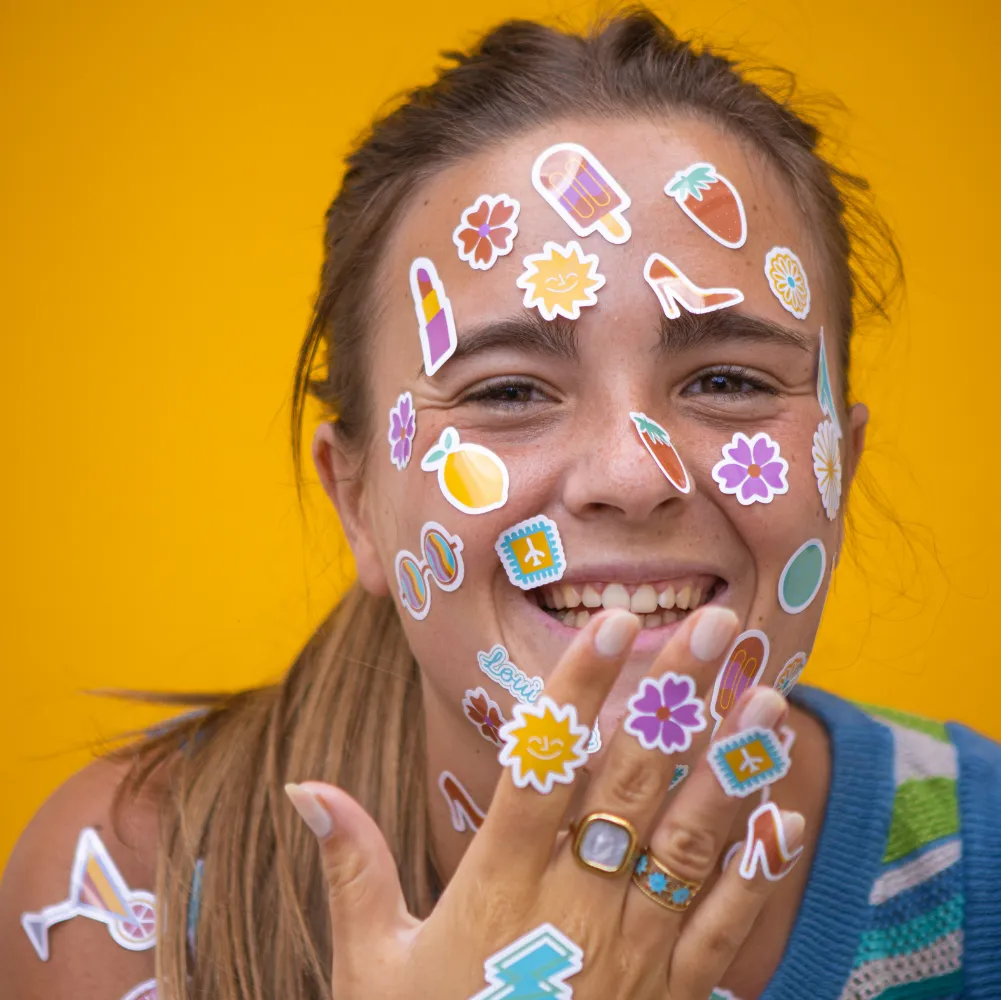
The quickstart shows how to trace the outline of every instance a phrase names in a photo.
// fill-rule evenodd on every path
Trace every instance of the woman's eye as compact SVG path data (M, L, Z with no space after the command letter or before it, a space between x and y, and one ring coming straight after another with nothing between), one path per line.
M683 395L738 396L750 396L758 393L775 394L775 389L741 369L730 369L706 372L698 376L684 390Z
M501 406L521 406L536 402L545 401L548 397L535 383L521 382L514 382L509 380L485 385L470 392L465 398L465 402L475 402Z

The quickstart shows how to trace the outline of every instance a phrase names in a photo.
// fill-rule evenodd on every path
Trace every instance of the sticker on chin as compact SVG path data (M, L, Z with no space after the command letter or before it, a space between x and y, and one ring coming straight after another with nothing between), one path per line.
M730 442L722 447L723 458L712 468L712 477L724 494L734 495L741 504L747 506L755 502L770 503L775 496L787 493L789 488L787 479L788 463L780 454L779 446L766 432L760 432L749 438L741 432L736 432Z

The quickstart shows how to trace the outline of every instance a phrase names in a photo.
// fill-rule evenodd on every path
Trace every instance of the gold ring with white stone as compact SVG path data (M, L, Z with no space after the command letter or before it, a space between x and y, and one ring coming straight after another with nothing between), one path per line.
M575 858L583 867L603 875L616 876L629 869L635 852L638 836L635 828L628 820L610 813L594 811L572 825L573 841L572 849Z

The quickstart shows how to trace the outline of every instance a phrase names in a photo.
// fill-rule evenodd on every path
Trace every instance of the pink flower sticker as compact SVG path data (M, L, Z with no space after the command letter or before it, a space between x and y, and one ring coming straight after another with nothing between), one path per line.
M695 694L695 681L690 677L668 671L658 679L646 678L641 681L640 690L629 699L628 706L629 712L624 725L626 731L635 736L645 749L659 749L666 754L689 750L693 734L706 728L703 703Z
M755 502L769 503L775 495L788 493L787 473L789 464L779 455L779 445L764 432L760 432L750 439L740 432L736 432L729 444L724 445L722 450L724 457L713 468L712 477L719 484L721 493L735 495L742 505L749 505Z
M459 225L453 232L453 241L457 247L459 258L469 263L473 269L486 270L492 267L498 256L508 255L511 251L518 228L515 221L520 211L520 203L505 193L495 196L481 195L474 204L463 211Z
M415 414L411 393L407 392L399 396L395 406L391 408L389 418L388 440L391 447L391 461L398 470L402 471L410 461L412 450L412 444L415 434Z

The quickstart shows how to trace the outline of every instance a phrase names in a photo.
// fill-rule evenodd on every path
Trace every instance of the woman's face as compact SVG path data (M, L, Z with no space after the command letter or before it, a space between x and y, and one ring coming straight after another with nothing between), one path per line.
M376 434L359 483L335 492L365 587L395 596L408 640L423 670L429 717L461 716L465 691L483 685L508 715L513 698L481 673L477 656L500 643L523 673L545 679L598 602L643 612L644 631L601 717L611 732L658 649L690 610L710 602L733 608L747 629L764 631L771 645L762 683L771 683L794 653L810 653L841 534L841 513L829 520L818 487L812 451L822 413L816 389L821 328L826 328L832 364L838 332L811 228L788 186L762 156L727 134L701 122L580 121L531 133L442 171L421 186L387 246L373 302L370 382ZM541 151L560 141L586 146L629 196L630 239L617 245L598 234L579 237L532 185L532 166ZM606 281L576 320L545 321L517 284L526 256L576 239ZM462 512L445 497L436 471L422 471L421 460L451 426L461 442L489 448L508 470L507 502L483 513ZM747 242L733 250L707 234L663 189L676 173L696 163L711 163L738 191L746 214ZM401 549L421 557L421 527L433 520L461 541L462 583L450 593L429 582L430 609L420 621L403 608L394 564ZM494 547L504 530L542 514L556 523L567 567L559 582L524 590L512 583ZM520 202L514 250L483 271L461 259L452 233L479 196L504 194ZM459 348L432 376L425 374L410 279L411 263L420 256L432 260L451 304ZM767 434L787 464L784 492L778 465L767 471L769 501L740 502L739 493L725 493L712 473L738 432L750 440ZM743 302L700 315L682 305L671 319L643 273L650 254L658 253L703 288L741 290ZM793 553L809 539L820 539L828 558L819 596L799 614L783 610L778 599L779 578ZM774 246L792 248L804 266L811 290L809 314L800 320L782 305L765 276L765 257ZM643 413L667 431L691 481L687 494L669 480L642 441L630 413ZM389 411L405 391L412 394L417 419L412 458L401 472L390 459ZM844 491L864 432L864 407L841 416ZM579 281L583 267L550 278L550 290ZM715 668L697 682L704 696L711 694ZM840 371L831 367L834 398L839 399ZM742 474L730 468L731 486Z

